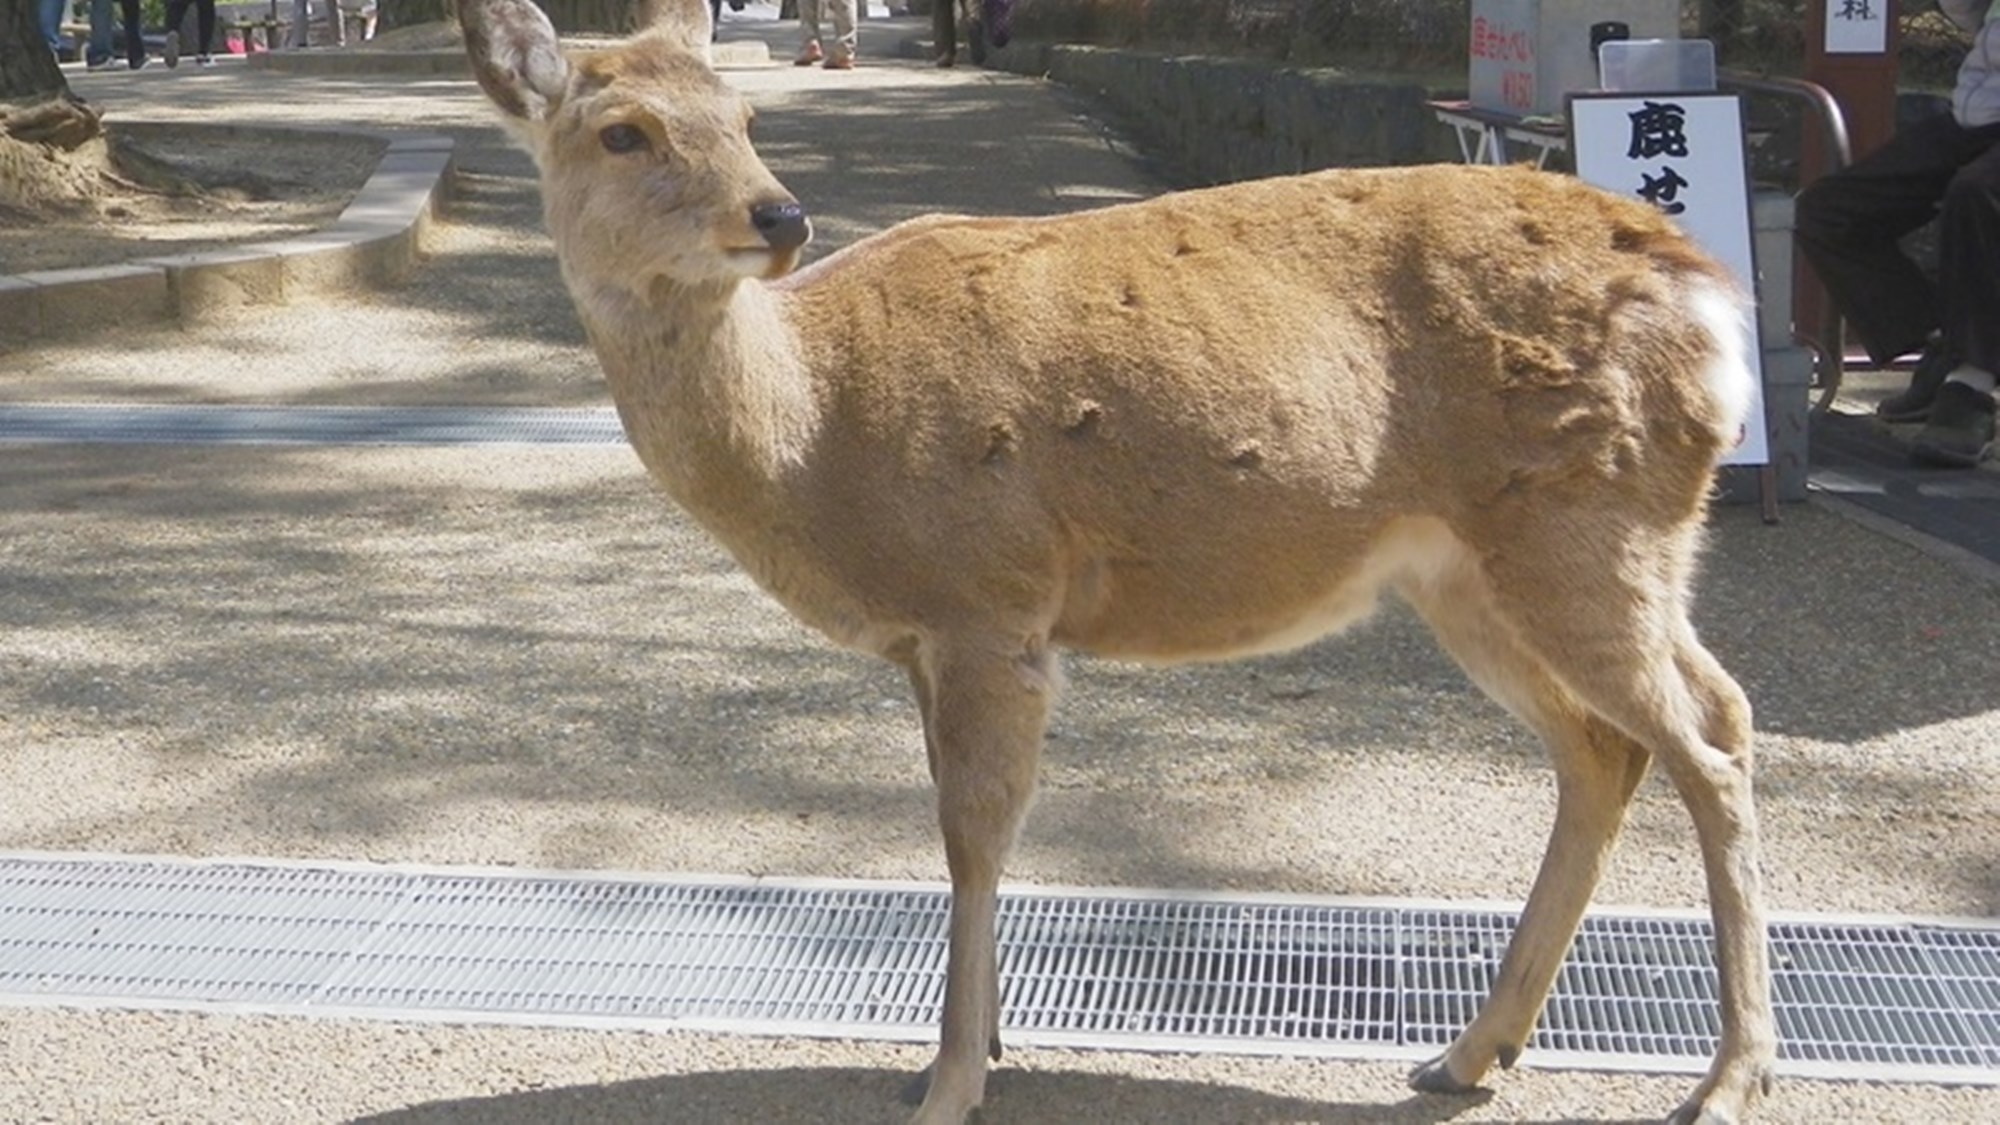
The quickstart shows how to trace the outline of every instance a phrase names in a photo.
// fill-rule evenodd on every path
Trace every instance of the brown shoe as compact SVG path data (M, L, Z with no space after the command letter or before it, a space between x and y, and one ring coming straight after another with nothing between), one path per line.
M813 65L820 62L825 57L818 41L806 43L794 60L794 65L802 67Z
M832 70L853 70L856 64L853 56L829 57L823 64L825 69Z

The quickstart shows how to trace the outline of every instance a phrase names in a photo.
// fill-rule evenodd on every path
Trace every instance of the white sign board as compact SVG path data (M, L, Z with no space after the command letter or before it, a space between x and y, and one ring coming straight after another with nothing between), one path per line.
M1887 50L1887 8L1891 0L1822 0L1826 5L1825 36L1824 51L1829 54L1881 54Z
M1696 242L1735 276L1745 293L1756 295L1749 189L1740 102L1735 94L1691 93L1579 95L1570 101L1571 148L1578 178L1613 192L1645 200L1669 213ZM1745 348L1755 376L1756 393L1742 443L1723 458L1725 465L1761 465L1769 462L1760 350L1753 316L1745 321Z

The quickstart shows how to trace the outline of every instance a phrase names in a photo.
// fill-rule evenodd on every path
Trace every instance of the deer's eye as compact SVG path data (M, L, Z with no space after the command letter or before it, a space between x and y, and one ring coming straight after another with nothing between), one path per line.
M605 149L613 153L628 153L644 148L648 142L644 131L634 125L621 123L607 126L600 131L600 140Z

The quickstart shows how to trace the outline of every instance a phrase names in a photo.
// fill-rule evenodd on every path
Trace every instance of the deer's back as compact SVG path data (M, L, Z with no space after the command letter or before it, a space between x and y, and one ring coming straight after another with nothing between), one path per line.
M1083 585L1071 597L1100 600L1112 573L1128 604L1152 611L1206 597L1219 619L1280 621L1325 598L1376 545L1478 540L1519 501L1655 508L1663 524L1698 512L1720 442L1719 408L1702 378L1716 344L1687 311L1690 286L1728 283L1655 212L1556 177L1519 170L1443 167L1282 177L1069 216L1035 220L929 219L899 227L806 274L789 293L802 345L823 372L830 511L861 502L875 516L859 555L910 560L900 583L920 583L930 567L958 575L969 562L931 556L960 549L1027 593L1051 580ZM1237 605L1234 580L1262 590Z

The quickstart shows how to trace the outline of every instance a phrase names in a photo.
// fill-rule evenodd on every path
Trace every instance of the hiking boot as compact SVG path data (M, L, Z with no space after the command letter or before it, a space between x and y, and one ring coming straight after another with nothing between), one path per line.
M1911 459L1918 464L1954 467L1975 467L1994 444L1996 406L1993 396L1964 383L1948 381L1939 389L1927 423L1912 442Z
M795 66L805 67L820 63L825 57L820 44L815 41L805 45L793 61Z
M1958 365L1939 340L1926 346L1912 374L1909 386L1902 392L1877 404L1876 415L1885 422L1894 423L1922 422L1927 418L1946 378Z
M163 60L166 66L171 69L177 67L180 59L180 39L178 31L170 31L165 36L162 50Z

